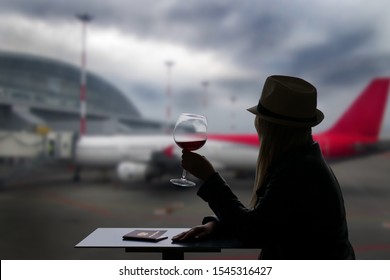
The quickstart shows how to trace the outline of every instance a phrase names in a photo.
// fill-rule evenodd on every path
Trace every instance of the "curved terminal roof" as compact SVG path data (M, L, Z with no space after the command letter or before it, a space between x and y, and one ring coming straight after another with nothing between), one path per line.
M0 127L4 129L20 129L24 127L23 122L33 125L44 123L55 130L75 130L78 126L80 115L80 67L56 60L32 55L0 51L0 113L4 116L0 122ZM96 127L88 132L98 134L109 129L114 131L126 131L126 129L147 130L162 127L162 123L144 119L130 100L119 90L107 81L91 72L87 72L87 113L88 127ZM116 128L112 128L115 123Z
M0 52L0 94L5 97L16 103L23 103L37 107L49 107L64 111L79 111L80 81L80 68L74 66L66 63L51 59L22 54ZM140 117L140 114L134 105L115 87L103 79L94 74L87 72L87 93L88 113L93 114L101 114L126 115L130 117Z

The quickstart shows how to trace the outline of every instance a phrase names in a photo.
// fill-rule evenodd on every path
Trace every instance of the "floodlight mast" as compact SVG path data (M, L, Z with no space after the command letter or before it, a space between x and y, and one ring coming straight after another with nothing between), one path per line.
M87 81L86 72L87 56L86 39L87 23L92 20L92 16L86 13L77 15L75 16L81 21L82 25L82 36L81 41L82 39L81 62L81 66L80 89L80 131L79 129L80 136L86 134L87 127L86 120L87 108L86 104L87 90Z
M172 92L171 77L172 73L171 73L173 65L174 67L175 62L171 60L169 60L165 62L165 66L167 67L167 79L166 98L167 98L166 103L166 110L165 114L166 120L168 126L167 133L170 133L170 127L172 112Z

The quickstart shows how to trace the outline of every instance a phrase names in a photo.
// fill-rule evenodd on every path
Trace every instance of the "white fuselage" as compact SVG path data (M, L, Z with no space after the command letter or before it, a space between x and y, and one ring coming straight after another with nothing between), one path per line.
M129 135L125 136L83 136L78 142L75 149L76 163L81 166L114 167L123 178L130 178L146 176L151 170L161 174L168 168L172 166L180 165L181 149L175 144L172 135ZM335 124L324 132L312 136L320 144L324 156L329 159L342 159L355 157L372 151L379 139L380 127L385 111L390 83L390 78L377 78L372 81L349 107ZM196 152L207 157L216 169L246 170L251 171L255 170L258 153L259 141L257 134L239 134L213 135L209 134L208 139L204 146Z
M151 135L143 136L135 135L133 136L83 136L77 143L75 152L77 165L85 166L108 167L114 167L122 162L130 162L144 164L149 163L153 152L162 152L171 148L173 157L180 158L181 154L181 150L175 143L171 135ZM257 147L216 140L208 140L204 146L196 152L205 156L217 167L222 168L238 168L242 169L255 168L257 156ZM171 156L167 153L167 157Z
M76 146L76 162L81 165L103 166L114 166L122 161L128 161L140 163L145 163L149 161L152 153L155 150L162 150L172 144L172 137L156 136L91 136L81 137Z

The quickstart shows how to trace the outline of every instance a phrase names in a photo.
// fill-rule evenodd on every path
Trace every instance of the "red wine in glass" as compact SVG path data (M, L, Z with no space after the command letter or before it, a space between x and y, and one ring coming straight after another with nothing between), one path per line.
M186 150L191 151L197 150L202 147L205 143L207 139L207 121L205 117L197 114L184 113L179 116L174 129L173 136L174 140L179 147ZM187 179L186 178L186 170L183 169L182 177L179 179L171 179L170 182L177 185L184 187L191 187L196 185L195 183Z
M177 141L176 144L181 148L189 151L193 151L198 149L200 148L205 144L206 140L199 140L197 141L181 142Z

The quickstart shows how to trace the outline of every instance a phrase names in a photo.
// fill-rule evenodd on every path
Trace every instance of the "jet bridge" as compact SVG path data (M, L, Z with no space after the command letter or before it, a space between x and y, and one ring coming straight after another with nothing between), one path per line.
M41 178L50 178L54 176L58 167L64 166L63 163L72 162L75 139L74 133L64 132L52 132L44 127L37 127L36 132L26 132L0 131L0 189L5 186L13 183L28 182L36 181ZM65 174L63 171L58 174Z
M2 161L13 160L24 160L39 157L64 160L65 159L71 159L73 155L74 133L68 132L51 132L41 127L37 127L36 132L24 132L4 131L0 131L0 158Z

